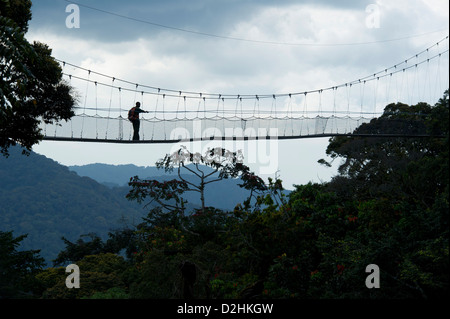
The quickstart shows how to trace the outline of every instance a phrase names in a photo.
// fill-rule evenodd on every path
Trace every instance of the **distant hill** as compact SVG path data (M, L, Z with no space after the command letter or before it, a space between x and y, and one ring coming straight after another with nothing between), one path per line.
M76 172L80 176L90 177L98 182L111 187L115 187L126 186L131 177L137 176L144 177L155 177L165 175L164 170L160 170L155 167L140 167L133 165L114 165L102 164L96 163L98 164L91 164L80 166L69 166L69 170Z
M118 165L96 164L90 164L83 166L70 166L69 169L81 176L89 177L104 185L111 187L127 186L131 177L138 176L142 179L155 179L161 181L178 178L177 173L175 170L170 174L161 169L154 167L141 167L133 165ZM205 191L205 200L207 206L212 206L226 210L233 210L237 203L241 203L249 197L249 192L239 187L238 184L243 183L238 179L225 179L219 182L208 184ZM201 204L198 193L194 192L186 192L184 197L189 203L200 206ZM186 180L191 181L195 184L198 184L198 179L186 170L182 170L182 175ZM201 169L206 172L212 172L211 168L204 166ZM217 175L213 175L212 178L217 177Z
M14 231L15 236L29 234L22 243L21 250L40 249L41 255L49 264L65 246L60 237L64 237L71 241L76 241L81 235L95 233L105 239L109 231L122 227L124 222L131 226L140 223L149 210L134 202L128 201L125 197L129 190L128 181L134 176L151 179L168 180L176 177L154 167L139 167L132 165L118 165L95 164L83 166L73 166L69 168L43 156L32 152L29 156L22 155L20 148L11 148L9 158L0 156L0 231ZM248 196L249 192L237 186L241 180L228 179L207 185L205 193L206 205L231 211L238 203L242 203ZM193 207L200 205L199 193L186 191L184 198L189 202L188 206ZM193 174L183 174L184 178L195 182Z
M133 202L129 202L125 197L128 189L122 188L112 189L100 184L91 178L79 176L65 167L46 157L33 153L28 156L22 155L20 148L11 148L9 158L0 156L0 231L14 231L15 237L27 233L28 237L23 242L22 249L41 249L41 256L45 258L47 262L56 258L58 252L65 248L61 236L73 241L77 240L81 234L96 233L104 239L109 231L124 226L122 221L132 224L138 224L146 213L140 206Z

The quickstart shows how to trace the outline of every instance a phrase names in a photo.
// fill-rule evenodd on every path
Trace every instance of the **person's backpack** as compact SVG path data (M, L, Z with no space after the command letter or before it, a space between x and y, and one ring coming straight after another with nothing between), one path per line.
M136 112L135 111L135 107L134 107L130 109L128 113L128 117L129 121L133 121L138 119L139 114Z

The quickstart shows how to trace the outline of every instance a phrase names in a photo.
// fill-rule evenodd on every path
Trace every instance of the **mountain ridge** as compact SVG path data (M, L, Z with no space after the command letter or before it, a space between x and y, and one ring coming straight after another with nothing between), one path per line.
M69 170L74 172L83 177L89 177L102 184L112 187L118 187L127 186L127 183L131 177L135 176L148 177L154 177L166 175L165 172L155 167L147 166L137 166L133 164L125 164L117 165L98 163L94 163L92 164L68 166Z
M177 171L169 172L150 166L144 167L131 164L123 165L114 165L108 164L97 163L79 166L69 166L68 169L83 177L89 177L106 186L114 188L128 187L128 183L131 177L137 176L142 179L155 179L161 181L171 180L178 177ZM241 182L241 179L233 179L224 179L220 182L208 184L205 188L205 197L207 206L213 206L220 209L227 210L233 210L236 205L248 198L250 192L238 186ZM196 192L186 192L183 196L188 202L194 205L201 206L200 198ZM195 175L184 169L181 175L183 178L195 184L199 181ZM211 168L207 166L202 166L201 169L206 173L212 172ZM215 173L211 178L218 177Z
M27 234L27 238L22 242L21 249L26 250L41 250L41 255L47 263L56 258L58 252L65 248L61 236L75 242L83 234L95 233L105 239L108 232L121 227L126 227L121 223L134 224L139 223L146 212L137 203L129 202L125 197L127 192L123 189L112 189L105 186L88 177L81 177L64 166L44 156L32 152L27 156L21 154L21 150L17 146L9 149L10 155L7 159L0 155L0 231L14 231L15 236Z

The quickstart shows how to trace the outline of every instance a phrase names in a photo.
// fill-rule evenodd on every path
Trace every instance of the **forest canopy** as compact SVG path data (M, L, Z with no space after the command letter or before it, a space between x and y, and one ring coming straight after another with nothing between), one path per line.
M330 139L327 152L331 160L342 159L338 173L329 183L298 185L288 196L283 191L282 180L275 179L265 182L231 156L231 169L241 181L241 187L252 191L250 200L239 203L230 211L204 205L198 208L186 208L182 195L187 188L184 180L161 182L131 177L128 198L144 205L150 202L159 204L149 206L147 215L137 227L112 231L106 241L92 233L74 242L64 240L66 247L56 259L54 267L42 269L33 251L28 254L28 260L34 260L29 272L10 277L15 280L33 277L32 285L25 288L33 298L138 299L144 298L251 299L285 298L290 299L339 299L343 298L372 299L440 299L448 296L449 270L449 170L448 90L434 106L422 103L410 106L403 104L388 105L383 116L359 127L358 132L375 132L384 125L395 131L425 129L432 137L335 137ZM64 267L70 263L78 264L81 272L81 289L66 289ZM381 289L369 289L365 284L368 264L379 266ZM1 247L12 247L11 242L18 242L8 233L2 233ZM194 157L186 156L183 164L176 162L181 171ZM200 177L197 185L190 185L194 190L204 182ZM217 168L226 163L217 161ZM199 164L199 177L203 167Z

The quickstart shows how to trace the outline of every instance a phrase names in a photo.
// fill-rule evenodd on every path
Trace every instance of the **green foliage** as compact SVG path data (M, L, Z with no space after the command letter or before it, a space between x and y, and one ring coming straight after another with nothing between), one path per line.
M81 298L84 299L127 299L129 298L129 294L125 291L122 289L118 287L114 287L109 289L105 292L97 292L88 298Z
M0 0L0 16L7 17L14 21L19 29L24 33L28 31L28 23L32 16L31 12L31 8L32 4L31 0Z
M77 262L80 269L80 289L68 289L65 284L65 280L68 275L65 271L65 268L50 268L45 270L35 277L40 281L42 289L42 298L47 299L97 299L108 296L121 297L127 296L126 285L127 264L122 257L110 253L102 254L92 255L86 256Z
M72 92L72 88L62 81L62 71L58 63L51 56L51 50L47 45L37 42L30 44L24 36L28 28L28 21L31 17L31 1L27 0L0 1L0 72L1 76L0 81L0 152L8 156L8 147L19 144L29 152L32 146L41 140L43 137L38 126L42 120L48 123L68 119L74 115L73 108L75 101Z
M0 296L3 298L31 298L36 288L36 281L34 277L40 270L44 264L44 260L38 255L40 251L18 251L18 247L20 243L27 235L24 235L14 238L12 232L4 232L0 231Z

